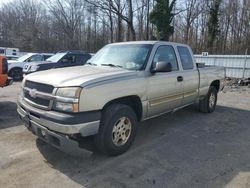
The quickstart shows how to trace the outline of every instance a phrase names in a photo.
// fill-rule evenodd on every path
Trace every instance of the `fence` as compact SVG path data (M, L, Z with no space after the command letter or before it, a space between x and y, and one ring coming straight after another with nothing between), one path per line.
M226 71L226 75L227 77L244 78L242 77L246 78L250 77L250 55L211 55L205 56L199 55L195 55L196 62L203 63L205 63L205 65L222 66L225 67Z

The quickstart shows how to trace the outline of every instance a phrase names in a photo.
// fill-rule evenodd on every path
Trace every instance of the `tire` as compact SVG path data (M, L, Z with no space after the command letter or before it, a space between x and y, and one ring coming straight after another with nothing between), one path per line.
M13 78L14 81L19 81L23 79L23 75L22 70L21 68L14 68L10 70L8 75Z
M212 113L215 109L217 102L217 94L218 92L215 87L211 86L209 87L211 88L209 88L207 96L199 102L199 110L204 113Z
M113 105L108 106L103 112L99 130L98 134L97 135L96 134L94 139L96 147L104 154L112 156L119 155L125 152L129 149L133 142L136 135L137 123L137 117L135 113L129 106L121 104L111 104Z

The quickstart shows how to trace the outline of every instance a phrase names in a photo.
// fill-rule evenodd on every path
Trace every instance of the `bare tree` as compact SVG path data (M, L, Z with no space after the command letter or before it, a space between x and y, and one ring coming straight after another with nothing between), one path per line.
M156 28L149 21L149 13L156 7L156 0L143 0L139 1L131 0L49 0L45 1L27 0L11 0L3 4L0 8L0 46L18 47L23 51L34 51L55 52L61 50L77 49L95 52L107 43L130 40L146 40L153 39L156 34ZM197 54L206 51L219 53L244 54L250 43L250 0L244 0L239 1L225 0L176 0L171 13L175 15L171 20L171 25L174 30L173 36L168 39L176 42L183 42L189 44ZM158 17L156 23L167 18ZM166 29L164 25L159 29Z

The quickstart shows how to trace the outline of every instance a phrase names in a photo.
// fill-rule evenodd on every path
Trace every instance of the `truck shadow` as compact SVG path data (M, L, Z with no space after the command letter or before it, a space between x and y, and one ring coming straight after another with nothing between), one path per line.
M107 157L95 152L91 155L82 156L82 158L74 157L64 153L37 139L37 146L40 152L44 157L47 163L67 176L74 181L83 186L88 187L205 187L223 187L242 171L246 172L250 171L249 159L250 157L250 111L221 106L217 106L216 112L209 114L205 114L197 112L190 107L181 110L171 115L167 114L141 123L138 129L137 137L131 149L122 155L115 157Z
M6 128L17 126L22 124L21 120L20 120L18 115L17 112L17 104L15 102L7 101L0 101L0 130Z

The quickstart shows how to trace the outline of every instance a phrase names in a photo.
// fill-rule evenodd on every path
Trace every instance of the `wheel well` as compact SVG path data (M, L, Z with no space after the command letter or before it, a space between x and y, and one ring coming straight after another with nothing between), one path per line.
M215 87L217 91L218 92L219 92L220 86L220 81L219 80L215 80L209 85Z
M108 106L112 104L118 103L130 106L134 111L135 112L138 119L138 121L140 121L142 117L142 105L141 101L139 97L135 95L136 96L129 96L115 99L107 103L103 108L104 109Z

